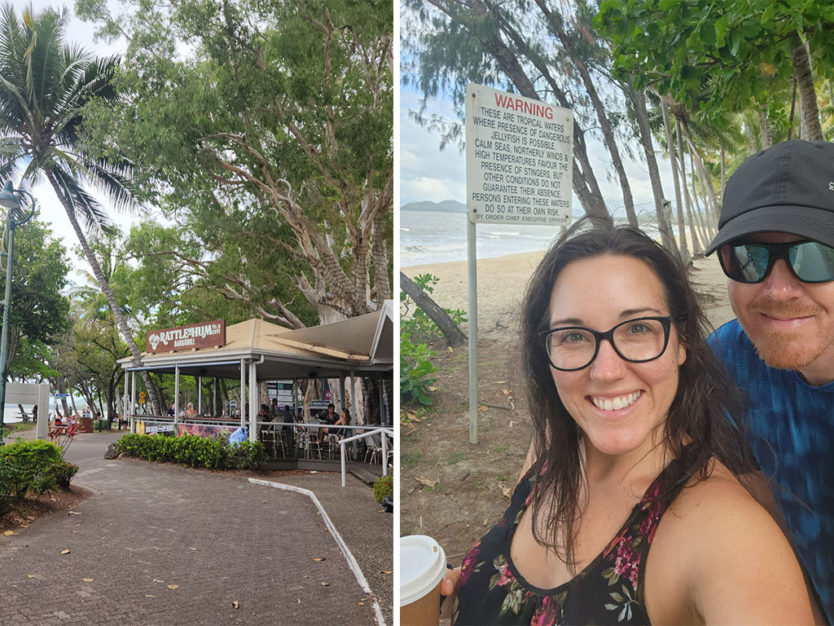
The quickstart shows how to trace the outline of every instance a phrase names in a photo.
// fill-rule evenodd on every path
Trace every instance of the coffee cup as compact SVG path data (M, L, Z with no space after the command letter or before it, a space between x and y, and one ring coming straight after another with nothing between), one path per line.
M413 535L400 538L400 626L435 626L439 623L440 601L440 585L446 570L446 559L444 550L433 538L423 535Z

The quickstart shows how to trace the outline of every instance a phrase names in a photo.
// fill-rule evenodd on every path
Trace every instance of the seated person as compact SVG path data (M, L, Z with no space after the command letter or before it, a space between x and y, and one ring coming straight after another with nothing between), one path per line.
M338 418L335 412L335 406L333 403L329 403L326 412L319 418L321 422L329 424L335 424ZM328 433L329 429L325 427L326 428L320 428L318 436L319 442L323 441Z
M186 409L185 413L185 417L187 418L191 418L196 416L197 415L197 411L193 404L194 403L189 402Z

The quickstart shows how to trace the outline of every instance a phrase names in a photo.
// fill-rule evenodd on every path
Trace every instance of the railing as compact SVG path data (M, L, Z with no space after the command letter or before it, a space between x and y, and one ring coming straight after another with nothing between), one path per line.
M338 425L316 422L297 422L257 421L256 432L265 445L271 458L277 460L323 459L326 452L328 457L336 450L336 442L329 440L323 445L317 434L319 429L326 428L331 435L340 432L358 433L338 441L344 486L344 471L347 452L346 444L354 444L366 440L365 458L363 462L367 462L369 453L371 464L380 451L383 475L387 474L388 451L391 447L389 437L393 440L393 429L372 425ZM167 433L177 436L188 434L206 437L222 436L227 437L240 426L239 418L230 416L217 418L201 416L181 417L175 422L172 416L142 415L133 415L136 431L144 434ZM373 436L380 436L380 447L373 440ZM284 431L285 426L290 430Z
M376 429L347 438L343 439L340 443L341 451L341 475L342 487L346 486L345 444L362 439L370 438L374 446L372 436L379 434L381 439L381 459L383 476L387 475L388 453L388 438L394 439L393 429L387 428L376 428Z

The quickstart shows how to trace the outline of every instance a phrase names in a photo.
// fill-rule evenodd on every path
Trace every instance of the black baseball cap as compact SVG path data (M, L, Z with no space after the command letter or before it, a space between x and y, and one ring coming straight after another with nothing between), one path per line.
M725 189L719 223L719 231L706 252L710 254L722 245L750 234L761 232L786 232L834 247L834 144L823 141L790 140L780 143L747 158L730 177Z

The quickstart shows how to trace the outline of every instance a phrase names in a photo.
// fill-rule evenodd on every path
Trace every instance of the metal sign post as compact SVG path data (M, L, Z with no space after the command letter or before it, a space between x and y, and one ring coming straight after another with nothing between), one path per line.
M476 223L519 224L539 224L564 227L570 219L572 194L573 115L570 110L476 84L467 86L465 120L468 223L467 227L469 354L470 443L478 443L477 306L477 270Z

